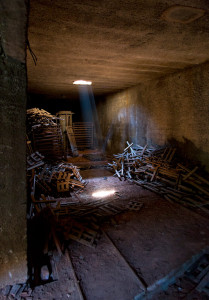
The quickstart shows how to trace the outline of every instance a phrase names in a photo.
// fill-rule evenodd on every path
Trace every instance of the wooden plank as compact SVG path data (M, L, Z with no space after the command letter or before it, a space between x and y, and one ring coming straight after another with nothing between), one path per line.
M185 181L195 172L197 172L195 171L199 168L196 166L195 168L186 175L181 177L183 178L184 182Z
M199 176L199 175L194 173L193 175L200 180L206 184L209 185L209 181L202 177L203 176ZM190 170L189 169L185 167L181 164L178 163L177 165L184 170L188 172L192 171Z
M209 266L204 270L204 274L202 278L196 287L196 290L200 292L202 292L205 287L205 286L209 284Z
M74 156L78 156L78 151L76 141L74 134L73 128L68 126L67 128L66 126L67 137L68 137L71 148L73 155Z

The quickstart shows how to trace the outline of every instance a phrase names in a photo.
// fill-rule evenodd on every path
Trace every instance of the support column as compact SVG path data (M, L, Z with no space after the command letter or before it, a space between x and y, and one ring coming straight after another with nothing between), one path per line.
M26 155L26 144L25 140L26 124L25 125L27 91L26 56L27 13L27 1L23 0L0 0L0 287L10 284L25 282L27 275L27 239L26 232L27 228L26 223L26 169L25 165Z

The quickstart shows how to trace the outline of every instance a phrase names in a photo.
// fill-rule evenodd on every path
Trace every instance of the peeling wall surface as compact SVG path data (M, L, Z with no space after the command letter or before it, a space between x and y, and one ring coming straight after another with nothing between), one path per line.
M126 140L143 145L147 144L152 145L163 145L167 144L176 145L184 156L188 158L201 163L209 172L209 163L208 159L209 149L209 69L209 62L168 76L124 91L107 97L104 101L100 101L98 105L98 111L103 137L103 144L105 149L109 152L115 153L120 152L125 148Z
M25 56L26 34L27 12L26 1L22 0L1 0L0 3L0 102L0 203L0 287L19 282L24 282L27 277L27 259L26 255L27 251L26 226L26 191L25 150L25 123L26 89L26 73Z

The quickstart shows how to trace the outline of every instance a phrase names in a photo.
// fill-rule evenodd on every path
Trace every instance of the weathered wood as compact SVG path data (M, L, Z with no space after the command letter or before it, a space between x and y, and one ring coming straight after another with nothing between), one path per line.
M77 156L79 155L78 152L77 146L74 134L73 128L70 126L66 127L67 136L70 144L70 145L73 155L73 156Z
M185 181L195 172L197 172L195 171L199 168L196 166L193 170L188 173L187 175L183 176L183 180Z
M192 174L201 181L208 185L209 185L209 181L204 178L201 176L195 173L196 174ZM177 165L182 169L188 172L191 172L191 170L190 170L181 164L178 163Z
M209 181L196 173L198 166L196 166L191 170L178 163L176 168L172 162L174 155L176 152L176 148L168 148L156 150L147 149L147 146L143 147L139 146L135 147L131 144L127 142L128 145L122 154L113 155L118 159L114 160L112 164L108 164L114 169L116 175L120 180L129 178L133 182L149 190L162 195L167 198L170 197L171 200L181 202L186 205L197 206L197 203L188 200L192 199L197 202L200 201L200 205L207 206L206 204L209 197ZM155 185L156 182L161 182L164 186L160 187Z

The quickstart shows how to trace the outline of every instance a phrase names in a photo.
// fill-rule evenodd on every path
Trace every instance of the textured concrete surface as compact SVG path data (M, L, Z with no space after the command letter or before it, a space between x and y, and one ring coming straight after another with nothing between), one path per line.
M208 246L209 224L208 219L201 216L175 203L170 203L154 193L126 181L121 181L105 168L81 170L81 175L88 183L83 191L79 195L80 203L85 203L89 201L116 201L115 203L125 207L131 201L139 201L145 205L138 211L126 212L113 217L103 224L102 228L109 236L114 244L103 234L99 240L96 249L71 240L67 244L74 269L85 300L133 300L135 295L139 294L142 287L131 269L149 286L158 282L173 271L183 269L182 264L189 260L203 249ZM43 286L36 287L33 293L33 300L79 300L78 296L69 265L63 258L59 258L57 267L59 280ZM114 190L118 193L102 199L92 198L92 193L99 189ZM73 197L72 201L76 201L75 194ZM119 249L121 255L116 250L115 246ZM129 266L125 263L124 258L128 262ZM179 300L178 296L172 299ZM199 300L205 298L195 297Z
M22 1L24 0L0 0L0 15L1 19L0 24L0 35L1 45L6 55L14 58L22 62L25 62L25 29L27 17L28 12L26 8L26 4L28 0Z
M17 282L24 282L27 276L27 263L26 252L27 248L26 235L26 196L25 143L25 115L26 93L26 76L25 53L26 25L26 1L15 0L11 1L1 1L0 20L0 27L5 29L1 31L1 46L0 69L0 118L1 122L0 131L0 287Z
M98 113L104 140L103 143L105 149L114 153L122 151L127 140L144 145L147 143L150 145L163 145L170 143L179 146L179 150L191 159L201 162L209 170L209 164L208 160L209 150L209 135L208 131L209 125L209 62L171 75L127 90L107 97L105 101L100 101L98 108Z
M38 59L36 67L29 52L28 57L29 92L44 94L56 98L71 98L78 95L78 89L72 85L73 81L79 79L92 80L95 95L113 92L133 86L139 83L165 75L196 64L202 63L209 59L209 27L208 0L185 0L181 1L171 0L139 0L128 0L124 1L112 0L88 0L82 1L74 0L70 1L62 0L57 1L45 0L30 0L29 39L32 48ZM161 17L164 11L177 4L206 10L205 14L200 18L188 24L166 21ZM185 15L180 15L183 20Z

